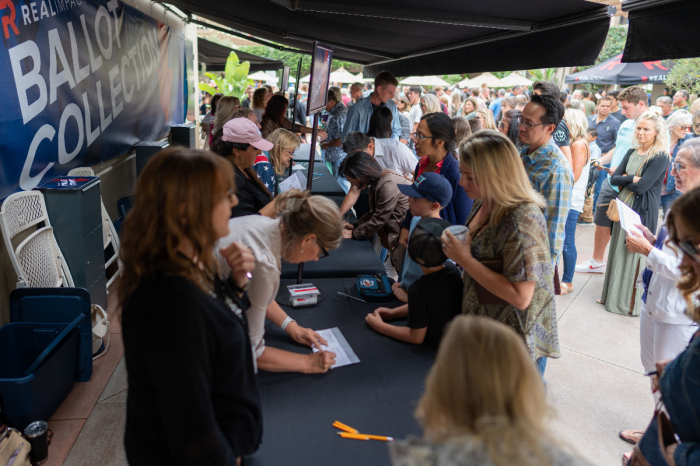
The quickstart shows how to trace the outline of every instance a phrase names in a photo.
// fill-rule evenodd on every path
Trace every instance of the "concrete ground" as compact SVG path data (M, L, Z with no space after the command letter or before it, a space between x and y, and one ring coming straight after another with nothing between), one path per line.
M545 374L548 385L548 398L552 408L551 429L554 435L577 451L593 465L616 466L621 464L621 455L632 447L618 438L618 431L631 428L644 429L651 418L654 406L648 379L644 374L639 355L639 319L611 314L596 302L602 289L603 275L575 274L573 293L556 298L557 310L562 359L549 360ZM76 466L83 465L127 465L122 443L126 413L126 396L127 388L125 364L122 357L84 424L73 432L63 432L59 424L53 426L60 444L56 446L56 453L47 464ZM592 252L594 226L578 225L577 233L578 262L588 259Z

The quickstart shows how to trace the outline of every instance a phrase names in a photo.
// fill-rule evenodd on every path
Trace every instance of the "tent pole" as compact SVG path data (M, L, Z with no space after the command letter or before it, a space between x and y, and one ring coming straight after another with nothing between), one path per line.
M300 56L299 60L295 86L295 94L294 105L292 111L292 123L293 123L292 127L294 130L296 123L296 111L298 99L300 82L300 75L302 63L302 59ZM289 167L288 176L292 176L293 166L293 160Z
M313 178L315 157L315 151L316 147L317 137L319 122L319 116L320 112L318 111L314 114L313 121L312 138L310 150L309 163L307 173L307 190L311 192ZM303 268L303 262L299 264L297 278L297 284L301 284L302 280Z

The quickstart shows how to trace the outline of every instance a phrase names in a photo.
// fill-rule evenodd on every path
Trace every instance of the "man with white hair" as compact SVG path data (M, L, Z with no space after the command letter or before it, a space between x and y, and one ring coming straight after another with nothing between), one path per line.
M662 114L663 118L667 120L673 112L673 101L670 97L666 96L660 96L656 101L656 105L662 110Z
M351 85L350 89L350 93L351 101L347 105L348 109L353 105L363 98L363 91L364 85L358 82Z

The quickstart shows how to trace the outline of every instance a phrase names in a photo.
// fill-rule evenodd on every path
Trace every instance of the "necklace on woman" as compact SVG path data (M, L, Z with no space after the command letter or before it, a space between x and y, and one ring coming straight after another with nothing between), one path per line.
M223 302L236 316L242 319L242 311L238 305L231 299L225 291L225 287L222 282L222 286L219 286L220 290L221 298L214 292L214 290L207 286L200 275L199 280L203 288L207 290L209 295L213 298ZM216 279L212 282L216 285L218 285L218 279Z

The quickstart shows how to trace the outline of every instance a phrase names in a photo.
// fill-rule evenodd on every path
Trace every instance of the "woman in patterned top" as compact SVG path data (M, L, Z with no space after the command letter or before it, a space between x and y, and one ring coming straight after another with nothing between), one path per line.
M327 138L321 145L321 149L325 151L325 161L331 164L332 172L335 177L344 188L348 188L347 183L344 179L338 179L338 170L346 155L342 147L342 131L345 124L347 113L347 108L342 102L342 100L332 89L328 91L328 98L326 110L329 114L328 119L326 124Z
M425 392L415 413L424 428L424 439L412 437L389 444L393 466L544 466L582 466L587 464L568 449L556 442L546 428L544 422L547 411L544 386L534 366L529 360L528 352L522 341L513 330L488 318L469 316L458 316L450 324L440 346L436 360L426 381Z
M460 146L460 185L470 198L476 199L467 220L469 235L465 241L459 241L448 230L442 235L446 255L466 271L462 313L487 316L511 326L525 341L531 356L543 374L547 357L560 358L555 310L552 268L545 220L542 210L545 204L544 199L532 187L516 149L507 137L494 130L483 130L465 139Z
M277 194L277 189L279 182L283 180L285 171L289 168L292 163L293 154L300 145L300 139L293 133L285 129L279 128L270 134L266 139L275 145L269 152L267 156L263 154L259 155L253 168L257 173L258 177L265 183L269 183L269 189L273 197Z

